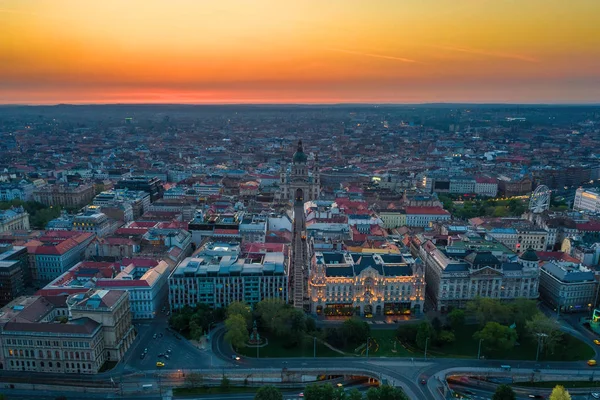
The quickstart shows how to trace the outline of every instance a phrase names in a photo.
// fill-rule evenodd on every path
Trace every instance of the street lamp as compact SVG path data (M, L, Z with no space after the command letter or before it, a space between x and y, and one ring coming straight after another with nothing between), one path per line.
M426 361L427 358L427 352L429 337L427 337L426 340L425 344L424 357Z
M371 340L370 335L367 339L366 355L366 358L370 357L369 356L369 350L370 338Z
M316 358L316 336L313 336L313 358Z
M483 339L482 338L479 340L478 351L478 360L481 359L481 347Z

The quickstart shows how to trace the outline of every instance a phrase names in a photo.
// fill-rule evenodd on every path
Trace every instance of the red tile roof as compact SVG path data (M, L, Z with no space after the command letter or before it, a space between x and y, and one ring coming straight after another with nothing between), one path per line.
M418 207L415 206L411 207L406 207L406 214L419 215L449 215L449 212L440 207Z
M580 231L592 232L596 232L600 231L600 221L592 221L588 222L579 224L576 224L577 229Z

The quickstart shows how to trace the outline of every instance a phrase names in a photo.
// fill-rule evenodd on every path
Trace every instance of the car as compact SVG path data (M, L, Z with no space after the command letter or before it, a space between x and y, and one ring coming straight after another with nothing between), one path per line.
M597 361L592 359L593 360L588 360L587 362L588 366L595 366L597 365Z
M144 351L144 353L147 353L148 352L148 348L145 348Z
M422 378L420 381L420 382L422 385L426 385L427 381L425 378Z
M596 339L593 340L594 344L599 345L600 345L600 340Z
M539 394L529 394L528 396L529 398L544 399L544 396Z
M154 334L153 337L153 339L156 339L157 338L157 334Z
M169 359L171 357L167 354L165 354L164 357L165 359Z
M147 353L143 353L140 355L140 359L144 359L146 354Z
M156 367L157 367L161 368L165 366L166 365L162 362L158 361L157 363L156 361Z
M231 356L233 360L238 361L241 359L240 357L236 355L233 355Z
M592 397L596 399L600 399L600 393L596 392L592 392L591 395Z
M166 356L162 353L161 353L156 356L159 358Z
M168 353L170 354L172 351L171 349L168 349L167 352Z
M160 338L162 338L164 336L163 333L159 333L158 336Z
M342 388L343 386L343 384L341 383L337 383L337 385L335 385L339 388Z
M303 392L300 392L298 396L300 397L304 397L304 396Z

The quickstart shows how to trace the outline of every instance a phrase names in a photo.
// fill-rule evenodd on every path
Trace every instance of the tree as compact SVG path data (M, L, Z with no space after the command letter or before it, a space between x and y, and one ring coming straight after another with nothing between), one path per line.
M305 323L306 328L306 332L316 332L317 330L317 328L315 319L311 317L307 317Z
M470 314L475 316L479 324L483 326L488 322L492 321L505 324L515 322L511 320L511 310L509 306L502 303L498 300L487 298L478 297L467 303L467 312Z
M431 343L434 339L435 333L430 323L426 321L424 321L419 324L416 337L416 344L418 348L424 349L427 342Z
M453 343L455 341L455 337L454 333L448 330L443 330L437 335L436 336L436 344L441 345Z
M286 304L283 300L274 298L265 299L256 304L256 312L261 321L263 327L272 332L276 331L277 320L276 319L278 313L284 308Z
M347 344L356 345L366 343L367 339L370 335L370 326L366 322L359 319L355 317L353 317L346 320L342 325L340 335L346 340Z
M191 372L187 374L185 378L185 382L186 386L193 388L198 387L202 384L203 380L203 378L202 374L194 372Z
M239 348L245 345L245 344L249 339L249 335L245 320L241 315L235 314L228 318L225 322L226 332L224 337L226 341L230 343L234 348Z
M366 400L409 400L408 396L400 389L392 386L385 385L377 388L371 388L367 391L366 396Z
M502 384L497 387L495 392L492 398L492 400L516 400L516 395L513 390L509 385Z
M548 317L543 314L539 313L532 318L531 320L526 322L525 327L526 331L532 338L540 343L540 350L549 350L550 352L554 352L555 348L561 341L563 337L563 333L561 332L559 324L554 320Z
M220 384L220 388L224 391L228 391L230 388L230 379L223 375Z
M450 323L451 328L455 331L460 327L464 325L465 321L465 314L464 310L458 309L453 309L448 315L449 325Z
M237 301L229 304L226 310L227 317L234 315L239 315L243 317L247 324L248 328L250 328L252 323L252 315L250 307L244 302Z
M483 340L484 345L487 350L492 352L497 351L497 352L506 351L514 347L517 337L517 332L509 327L500 324L496 322L488 322L481 330L476 332L472 337L476 340Z
M305 388L304 395L305 400L331 400L335 397L334 393L335 393L333 386L329 384L311 384Z
M256 393L254 400L283 400L283 396L279 389L272 385L267 385L259 388Z
M363 395L362 394L357 388L354 388L349 391L346 394L345 400L361 400L363 399Z
M557 385L552 391L550 395L549 400L571 400L571 397L569 393L563 386L559 385Z

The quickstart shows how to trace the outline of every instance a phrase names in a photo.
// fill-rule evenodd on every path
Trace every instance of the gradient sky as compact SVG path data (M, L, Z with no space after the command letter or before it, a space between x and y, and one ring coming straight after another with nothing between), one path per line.
M0 0L0 103L88 103L137 102L234 103L445 102L600 103L600 0Z

